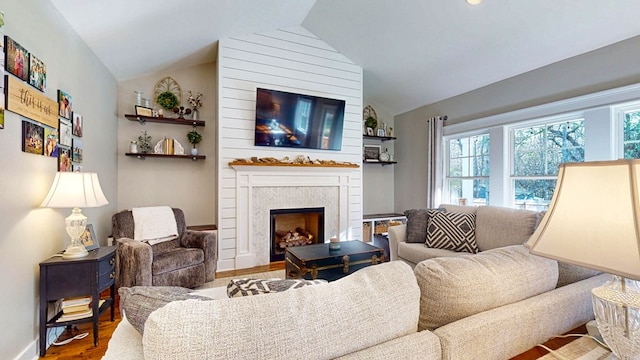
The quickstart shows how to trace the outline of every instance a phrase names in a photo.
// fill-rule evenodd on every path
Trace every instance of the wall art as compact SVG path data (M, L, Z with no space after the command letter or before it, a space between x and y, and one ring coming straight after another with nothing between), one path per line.
M53 128L45 127L44 130L44 155L51 157L58 157L58 130Z
M60 118L59 123L59 144L64 146L71 147L72 145L72 127L71 123L68 119Z
M39 155L43 155L43 150L44 128L37 124L27 121L22 120L22 151L25 152Z
M60 147L59 146L58 155L58 171L63 172L72 172L71 150L70 148Z
M41 91L45 93L46 87L46 66L42 60L31 54L29 58L29 84Z
M72 108L72 96L66 92L62 90L58 90L58 97L59 111L58 115L65 118L70 119L73 111Z
M83 131L83 118L81 114L73 112L73 128L72 133L73 135L78 137L82 137Z
M6 109L23 116L51 127L58 127L58 116L56 112L56 101L49 98L25 83L20 81L13 76L5 75L6 95Z
M74 162L81 163L83 160L83 143L81 139L75 139L74 137L73 141L72 152L72 161Z
M20 79L24 81L28 81L29 52L13 39L8 36L5 36L5 67L7 71Z

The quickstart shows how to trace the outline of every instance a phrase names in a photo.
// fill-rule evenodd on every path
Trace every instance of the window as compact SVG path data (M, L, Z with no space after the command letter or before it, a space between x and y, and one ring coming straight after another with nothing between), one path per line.
M446 166L446 187L448 190L448 202L453 203L458 203L470 205L485 205L489 203L489 134L471 136L449 139L447 142L448 160Z
M623 150L625 159L636 159L640 158L640 109L637 108L629 111L624 111L623 116Z
M512 181L513 200L516 207L537 210L546 210L554 192L559 164L567 162L584 162L584 150L585 142L584 119L575 119L554 123L549 123L513 130L512 137L513 148Z

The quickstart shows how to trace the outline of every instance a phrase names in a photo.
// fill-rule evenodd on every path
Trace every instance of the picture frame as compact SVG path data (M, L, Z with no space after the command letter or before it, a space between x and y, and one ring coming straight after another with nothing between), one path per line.
M83 136L83 117L80 113L73 112L72 129L72 133L74 136L81 137Z
M59 120L59 144L63 146L72 147L72 130L71 121L67 119L61 118Z
M381 146L379 145L364 145L363 153L364 161L367 162L379 162L379 158L381 151Z
M152 117L153 115L153 109L147 107L136 105L135 106L135 115L139 116L143 116Z
M53 157L58 158L59 144L58 146L59 140L58 129L54 128L44 127L44 156Z
M72 163L71 159L72 157L70 148L59 147L58 156L58 171L61 172L72 172Z
M372 128L368 127L367 128L367 135L370 136L374 136L374 132Z
M64 91L59 89L58 92L59 116L63 117L67 119L71 119L73 111L72 108L72 96Z
M80 237L80 241L85 247L87 251L91 251L96 249L99 248L99 243L96 237L92 224L87 224L85 230Z
M384 129L378 129L377 132L377 136L380 137L384 137L386 136L385 131Z
M77 163L82 163L83 161L83 141L80 139L76 139L74 138L72 142L73 143L72 150L72 162Z
M44 128L37 124L27 121L22 120L22 151L28 153L39 155L43 155L44 143Z
M30 54L29 61L29 84L42 92L46 92L46 66L43 61L38 58L32 54Z
M4 36L5 54L5 70L23 81L28 81L29 77L29 52L23 47L9 36Z

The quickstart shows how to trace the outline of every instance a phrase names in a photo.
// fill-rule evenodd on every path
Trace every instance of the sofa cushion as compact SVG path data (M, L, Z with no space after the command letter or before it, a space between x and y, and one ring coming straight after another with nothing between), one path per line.
M306 286L327 283L326 280L319 279L315 280L293 279L232 279L227 286L227 295L229 298L234 297L251 296L286 291L292 289L297 289Z
M427 231L429 216L428 209L412 209L404 211L404 215L407 217L406 228L407 233L406 240L407 243L420 243L424 244L426 240L427 236ZM438 210L444 211L444 209L433 209Z
M436 257L440 257L473 256L473 254L442 249L432 248L427 247L424 243L419 244L413 243L400 242L397 247L398 255L403 260L410 262L414 266L418 263L424 260Z
M559 271L557 287L561 287L599 274L602 272L594 270L576 265L566 263L562 262L558 262L558 269Z
M480 251L506 246L524 244L534 232L538 221L538 213L534 211L521 209L515 209L493 206L481 206L476 209L476 240Z
M435 248L461 252L476 253L478 252L475 235L475 214L455 212L443 212L436 210L428 210L429 218L427 233L426 245L431 248Z
M411 268L403 262L395 261L366 267L350 275L324 285L303 287L294 291L286 291L263 296L252 296L211 301L201 301L189 300L168 304L150 315L145 326L143 341L145 358L157 360L172 359L258 359L285 360L300 358L300 353L311 359L333 359L413 333L417 331L420 292Z
M558 266L556 261L533 255L522 244L489 250L472 256L435 258L419 262L414 270L421 292L419 330L434 329L462 318L536 295L554 289L558 278Z
M120 298L120 308L125 314L129 322L138 332L143 333L145 323L149 315L154 311L173 301L177 301L189 299L206 300L212 300L209 298L190 294L193 290L187 288L171 286L136 286L132 287L121 287L118 291Z

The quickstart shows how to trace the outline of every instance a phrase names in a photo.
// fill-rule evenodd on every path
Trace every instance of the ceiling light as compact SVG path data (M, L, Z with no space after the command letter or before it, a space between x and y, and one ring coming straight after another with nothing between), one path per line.
M481 0L466 0L467 3L471 5L477 5L481 3L483 1Z

